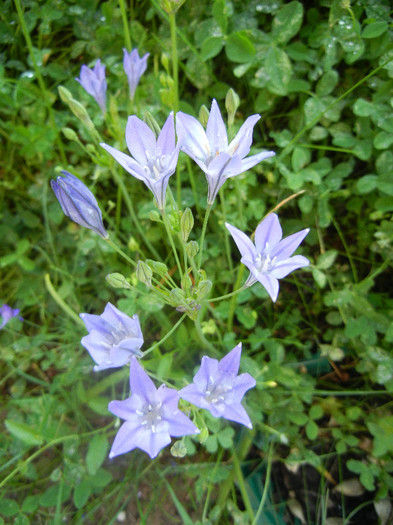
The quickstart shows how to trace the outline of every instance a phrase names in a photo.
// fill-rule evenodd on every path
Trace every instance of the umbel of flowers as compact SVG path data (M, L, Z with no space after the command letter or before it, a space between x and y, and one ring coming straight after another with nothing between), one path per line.
M161 130L154 129L134 115L129 116L125 132L126 142L130 155L101 141L101 146L128 173L145 184L152 193L170 242L180 280L179 287L163 262L149 259L134 261L117 246L104 226L101 211L93 194L80 179L67 171L51 182L53 190L66 216L76 223L95 232L131 264L135 266L137 277L164 302L187 314L191 319L196 320L202 302L208 300L223 300L226 296L208 299L212 286L202 267L204 239L209 215L220 189L227 180L247 171L260 162L274 156L273 151L262 151L250 156L253 130L261 115L252 115L246 119L234 138L230 141L217 101L213 99L205 130L197 119L182 112L170 113ZM175 438L200 433L195 416L198 410L208 410L212 416L226 419L252 429L252 422L242 402L247 391L256 385L256 380L248 373L239 373L242 345L238 344L226 355L219 360L204 355L192 382L178 390L163 384L157 387L142 366L143 359L153 348L142 351L144 341L138 315L128 316L109 302L101 315L86 313L79 314L89 332L80 341L95 362L94 372L125 366L130 370L130 396L124 400L114 400L109 403L108 410L123 421L114 440L110 453L111 458L138 448L153 458ZM256 228L254 243L247 235L231 224L225 224L241 254L241 262L251 271L243 287L233 291L232 295L258 282L264 287L273 301L277 299L280 279L297 269L307 266L310 262L303 255L292 255L310 230L306 229L284 238L278 217L274 212L266 216ZM188 208L179 214L179 241L183 243L183 259L181 265L166 212L166 198L170 177L175 173L180 150L184 152L201 168L207 179L207 207L199 243L188 240L194 224L193 212ZM105 66L98 60L93 69L83 66L78 81L106 113L106 91ZM140 58L137 49L130 52L124 51L124 69L128 79L130 98L134 98L138 83L147 66L148 53ZM122 274L110 274L107 278L115 287L126 289L132 287ZM71 96L64 98L77 116L80 112L72 108L72 102L76 103ZM166 282L163 287L155 275Z

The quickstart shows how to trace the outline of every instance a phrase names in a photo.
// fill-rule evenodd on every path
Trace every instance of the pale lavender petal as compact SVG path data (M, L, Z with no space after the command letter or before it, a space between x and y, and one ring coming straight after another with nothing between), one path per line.
M280 243L272 249L271 253L271 257L277 257L278 260L284 260L291 256L292 254L298 247L310 230L308 228L293 234L280 241Z
M210 403L207 402L201 386L194 383L188 385L179 391L179 394L181 398L198 407L202 408L209 409ZM195 382L195 377L194 380Z
M165 422L169 424L168 431L171 436L178 437L187 435L198 434L199 430L185 414L184 414L179 410L169 415L165 415Z
M150 160L156 156L156 138L153 132L147 124L135 116L129 116L126 128L126 140L127 146L131 154L138 163L142 166L148 165Z
M255 247L250 238L246 235L240 230L233 226L227 223L225 223L226 228L228 229L232 236L243 258L253 262L256 253Z
M143 169L133 158L110 146L104 143L99 144L109 153L111 154L118 163L132 175L136 178L143 181L146 179L146 174Z
M239 403L232 404L226 404L223 412L222 417L227 419L244 425L251 429L252 425L251 421L246 411L243 406Z
M20 309L13 309L7 304L3 304L0 308L0 314L2 318L3 319L1 324L0 325L0 329L2 329L12 318L18 316L20 320L24 320L23 319L20 315L19 317L18 315L20 311Z
M110 458L126 453L132 450L138 446L137 443L145 438L145 433L144 429L140 427L138 421L127 421L122 424L116 435L109 454Z
M275 152L271 151L266 151L268 152L262 152L252 156L244 158L242 161L242 172L244 172L250 169L260 162L275 155Z
M215 99L213 99L211 108L207 124L206 131L206 135L208 139L210 146L211 155L215 156L217 152L221 152L226 150L228 146L228 141L226 128L223 120L221 114L220 110L217 103Z
M209 158L211 153L209 141L205 132L200 122L195 118L182 112L178 112L176 115L176 132L183 151L196 161L197 159L204 162Z
M241 399L248 390L256 386L256 381L251 375L247 373L243 373L236 377L234 380L231 392L232 397L235 399Z
M270 213L257 227L255 233L255 240L256 248L257 252L263 252L266 248L269 254L271 250L282 238L282 230L279 221L278 216L274 213Z
M240 343L232 349L229 353L220 360L218 367L220 373L232 374L237 375L239 369L242 346L242 344Z
M270 296L274 303L276 301L278 294L279 288L279 284L278 279L273 276L270 274L262 274L260 272L258 276L256 276L259 281L264 287Z
M168 117L161 131L157 140L157 154L159 155L172 156L174 152L175 148L175 139L174 116L172 111Z
M136 420L138 416L137 417L136 411L142 407L143 402L141 398L137 395L133 395L125 400L114 400L108 403L108 409L111 413L120 418L126 420Z
M153 382L150 378L146 373L135 357L132 356L130 366L130 386L132 394L136 394L144 399L148 403L155 397L156 393L156 388Z
M200 368L194 377L194 382L198 385L204 387L208 385L210 378L215 376L217 372L218 368L218 361L207 356L203 356L202 359Z
M253 129L257 121L262 117L258 114L248 117L239 130L237 134L230 144L228 148L228 152L231 156L236 154L243 158L249 153L252 142Z
M166 431L164 432L150 432L137 444L138 448L147 452L152 459L156 457L161 450L171 442L170 434Z
M278 279L285 277L290 273L295 270L309 265L310 261L305 257L301 255L297 255L283 261L277 262L272 271L272 275Z

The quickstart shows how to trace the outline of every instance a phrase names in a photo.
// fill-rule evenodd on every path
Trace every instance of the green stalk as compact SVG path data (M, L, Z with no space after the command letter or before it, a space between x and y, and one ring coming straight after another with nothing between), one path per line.
M226 294L225 295L210 299L210 298L205 301L209 303L212 302L217 302L233 296L247 289L247 287L243 286L237 289L230 293Z
M186 318L187 314L183 314L182 316L166 335L159 341L154 344L147 350L143 353L143 357L144 357L151 352L157 347L162 344L174 333L184 320Z
M229 239L230 235L227 229L223 228L224 239L225 247L226 254L229 268L231 271L233 268L233 264L230 249ZM226 219L226 204L225 200L224 191L222 187L219 191L221 207L222 209L222 214L224 223L227 222ZM239 199L239 194L238 197Z
M228 332L232 332L233 320L236 307L236 301L237 297L234 293L230 303L229 314L228 312L227 328ZM238 289L242 280L245 267L246 266L242 265L239 268L238 274L234 287L236 289Z
M127 51L131 51L132 49L132 43L130 34L129 29L127 16L125 3L124 0L119 0L119 3L120 7L124 33L124 38Z
M252 507L247 491L243 474L241 469L240 462L238 457L234 445L232 448L232 456L235 476L242 498L244 504L250 520L254 524L255 522L254 513Z
M182 270L182 269L178 255L173 239L170 229L170 225L166 215L165 209L161 209L161 213L163 220L164 225L169 239L179 272L181 279L183 275Z
M36 62L31 38L26 25L21 7L20 0L14 0L19 20L21 27L31 59L38 83L42 93L42 97L47 108L50 122L52 129L56 130L56 140L63 165L67 162L62 143L59 130L56 124L52 107L50 101L50 97L47 96L47 92L45 84L39 68Z
M262 497L259 505L258 510L252 523L252 525L256 525L259 523L259 519L263 510L268 493L270 482L271 473L272 465L273 445L274 444L270 443L267 461L267 468L265 481L263 491Z
M71 309L59 295L53 286L50 277L47 272L44 277L45 284L48 291L54 300L66 314L81 326L85 327L85 325L81 318Z
M198 271L201 267L202 261L202 256L203 252L205 235L209 216L213 205L212 204L208 204L206 210L203 224L201 236L200 241L199 255L198 262Z
M124 258L127 262L136 267L137 265L137 263L132 259L120 248L109 238L106 239L106 241L116 252Z

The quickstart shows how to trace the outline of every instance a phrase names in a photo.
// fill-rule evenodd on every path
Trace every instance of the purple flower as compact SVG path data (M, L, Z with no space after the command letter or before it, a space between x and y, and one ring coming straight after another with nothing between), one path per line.
M133 356L130 367L130 386L132 394L129 398L123 401L114 400L109 403L108 410L125 421L118 431L112 446L109 456L111 458L138 448L148 453L152 459L157 456L160 450L171 442L171 436L177 437L199 433L198 428L178 409L179 393L175 390L167 387L163 384L157 389L152 381L135 358Z
M169 178L175 171L179 153L179 144L175 146L175 133L173 112L171 112L160 133L157 140L153 132L147 124L134 115L129 117L126 129L126 142L132 157L131 157L104 143L100 145L107 151L132 175L136 178L143 181L152 192L160 209L164 209L166 190Z
M201 367L194 377L193 383L180 390L179 394L181 398L201 408L209 410L214 417L222 417L229 420L237 422L246 426L252 429L252 424L246 411L240 403L247 390L254 387L256 383L255 379L249 374L245 373L238 375L242 346L240 342L236 347L231 350L226 356L219 361L205 356L202 359Z
M200 123L196 118L181 112L176 114L176 128L178 139L181 144L181 149L195 161L206 174L208 185L208 204L212 204L219 190L228 178L241 174L265 159L275 155L272 151L262 152L252 156L245 158L249 153L252 142L252 134L254 126L260 118L258 114L248 117L231 143L228 146L228 138L226 128L217 103L214 98L205 131Z
M105 308L104 312L100 315L94 315L85 313L79 314L90 334L82 338L81 343L88 351L93 359L98 365L94 367L94 371L98 371L110 368L120 367L129 362L133 356L141 356L144 354L139 350L143 344L143 337L140 326L139 320L137 315L130 317L123 313L110 303L108 303Z
M0 308L0 316L2 317L2 321L0 325L0 329L4 328L4 326L14 317L18 317L22 321L24 321L22 317L18 315L20 311L19 309L12 309L9 305L5 304L3 304Z
M82 86L96 101L99 105L104 115L106 112L106 94L107 84L105 76L105 65L101 65L100 59L98 59L93 69L91 69L85 65L82 65L80 73L80 78L75 78Z
M259 224L255 232L255 245L243 232L227 223L226 226L233 238L242 256L241 261L250 271L250 276L246 282L246 286L250 286L258 281L262 284L267 291L274 302L276 301L279 289L279 284L278 279L285 277L291 272L295 270L309 265L309 260L303 256L299 255L291 256L308 233L310 229L305 229L282 240L282 231L277 214L271 213Z
M105 239L110 236L103 226L101 211L93 194L77 177L66 171L62 171L63 177L59 176L56 181L51 180L51 186L60 204L65 215L78 224L92 230Z
M141 77L145 71L147 67L147 60L149 56L149 53L147 53L140 59L138 51L136 48L129 52L123 47L124 55L123 64L124 70L128 78L130 97L132 99L134 99L135 91Z

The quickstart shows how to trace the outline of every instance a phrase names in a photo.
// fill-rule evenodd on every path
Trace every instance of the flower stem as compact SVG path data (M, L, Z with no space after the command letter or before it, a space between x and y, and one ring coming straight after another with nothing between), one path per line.
M232 256L231 258L229 239L230 234L226 228L223 228L225 247L226 254L229 268L231 270L233 269ZM221 207L222 209L222 213L224 224L226 221L226 204L225 200L224 191L222 187L219 191Z
M232 331L233 320L236 306L236 302L237 298L235 294L234 293L230 303L229 313L228 314L227 327L228 333ZM238 288L243 277L244 269L246 268L242 264L239 268L238 275L235 284L235 289L239 289Z
M252 525L258 525L260 517L268 494L268 490L270 486L270 482L271 472L273 460L272 461L273 451L273 443L270 443L268 454L266 475L264 485L262 497L256 514L254 520L252 521Z
M200 241L199 255L198 262L198 271L201 267L202 261L202 256L203 252L205 235L209 216L212 208L212 204L208 204L206 210L203 224L201 236Z
M124 0L119 0L119 2L121 13L123 25L124 33L124 38L127 51L131 51L132 49L132 45L131 38L129 30L126 8Z
M128 262L132 265L136 267L137 265L137 263L132 259L120 248L109 238L107 238L106 241L112 248Z
M81 318L70 308L60 296L54 288L50 278L50 276L47 272L44 277L45 284L48 291L54 300L58 305L66 314L80 325L85 327L85 325Z
M172 235L170 230L170 226L166 213L164 209L163 210L162 208L161 213L163 220L164 225L170 242L172 249L176 262L181 279L183 275L181 266L176 247L175 246Z
M241 292L246 289L247 289L247 287L243 285L243 286L235 290L230 293L217 297L210 299L210 298L205 301L209 303L212 302L217 302L233 296Z
M144 357L151 352L157 347L166 341L176 330L184 320L186 318L187 314L183 314L182 316L166 335L159 341L154 344L147 350L143 353L143 357Z

